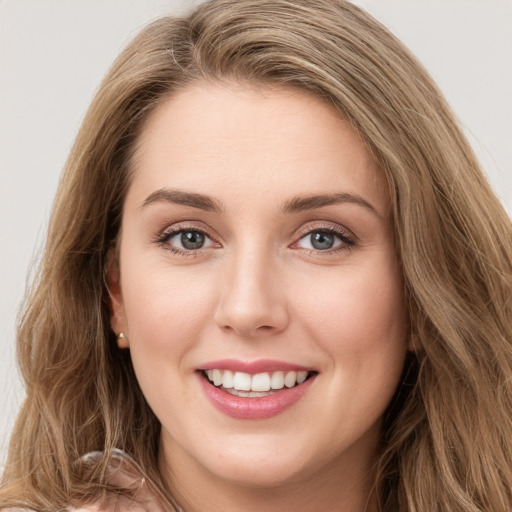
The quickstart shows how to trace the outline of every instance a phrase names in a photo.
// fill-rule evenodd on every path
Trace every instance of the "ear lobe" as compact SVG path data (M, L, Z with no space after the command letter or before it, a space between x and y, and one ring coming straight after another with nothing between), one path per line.
M110 249L107 254L106 277L106 283L109 296L110 323L112 329L116 335L119 348L129 348L127 336L119 337L119 334L126 332L127 327L120 281L120 275L118 259L114 249Z
M412 352L416 353L422 350L422 345L419 336L413 334L409 334L409 339L407 343L407 347L410 352Z

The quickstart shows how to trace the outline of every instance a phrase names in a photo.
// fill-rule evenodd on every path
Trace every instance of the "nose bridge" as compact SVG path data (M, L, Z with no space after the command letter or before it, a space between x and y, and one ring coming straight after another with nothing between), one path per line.
M241 243L233 251L224 268L223 277L221 285L222 291L216 314L216 322L222 329L236 331L240 336L248 337L279 332L287 325L288 321L286 298L282 284L277 256L269 245L255 243L254 239L245 243Z

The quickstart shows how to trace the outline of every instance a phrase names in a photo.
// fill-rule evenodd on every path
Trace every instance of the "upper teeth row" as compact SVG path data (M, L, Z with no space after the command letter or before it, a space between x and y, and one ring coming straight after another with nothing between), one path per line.
M209 380L216 386L222 386L227 389L233 388L240 391L261 391L278 390L286 387L290 388L305 381L308 375L308 371L290 371L286 372L282 371L278 371L270 373L266 372L252 375L244 372L233 372L229 370L223 370L213 369L211 370L206 370L206 374Z

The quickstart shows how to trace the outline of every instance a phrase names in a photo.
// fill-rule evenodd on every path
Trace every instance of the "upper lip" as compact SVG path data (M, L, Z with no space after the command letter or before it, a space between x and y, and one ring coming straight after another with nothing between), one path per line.
M215 369L236 371L250 374L254 374L266 372L283 371L315 371L314 369L293 363L276 360L263 359L252 361L245 361L233 359L223 359L205 363L198 368L198 370L211 370Z

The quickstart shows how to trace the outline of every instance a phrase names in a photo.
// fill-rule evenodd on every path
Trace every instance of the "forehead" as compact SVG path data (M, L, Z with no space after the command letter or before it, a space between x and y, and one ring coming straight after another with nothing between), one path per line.
M284 194L324 193L330 189L369 196L383 214L388 208L387 189L384 177L361 138L335 108L313 95L295 88L197 84L182 91L167 100L155 110L146 123L139 138L134 165L133 188L147 195L159 188L171 186L218 196L226 192L267 190L278 191Z

